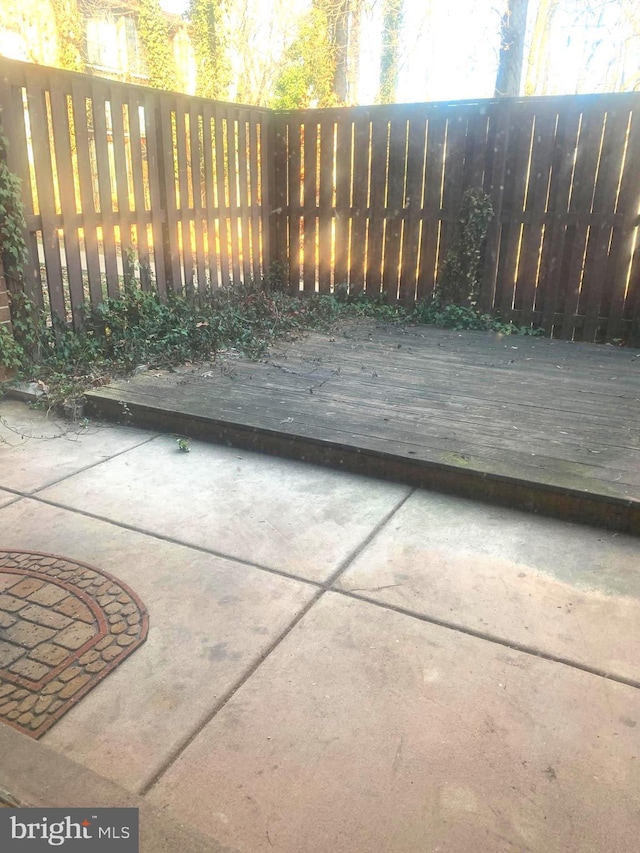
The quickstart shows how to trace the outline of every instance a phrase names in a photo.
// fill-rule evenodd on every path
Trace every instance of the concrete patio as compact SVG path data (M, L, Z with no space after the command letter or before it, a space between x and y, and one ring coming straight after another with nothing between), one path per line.
M141 809L142 850L244 853L448 853L634 851L640 831L640 573L637 538L239 449L193 441L190 454L180 452L174 436L120 426L66 424L6 399L0 403L0 548L52 553L95 566L130 586L149 611L149 639L37 741L0 724L0 788L28 805L138 805Z

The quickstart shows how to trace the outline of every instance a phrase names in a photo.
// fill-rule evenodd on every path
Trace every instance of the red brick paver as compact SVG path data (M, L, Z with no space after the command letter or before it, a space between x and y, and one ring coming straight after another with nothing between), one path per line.
M113 577L92 567L52 555L18 551L0 551L0 720L35 738L40 737L74 704L146 640L148 623L146 610L133 591Z

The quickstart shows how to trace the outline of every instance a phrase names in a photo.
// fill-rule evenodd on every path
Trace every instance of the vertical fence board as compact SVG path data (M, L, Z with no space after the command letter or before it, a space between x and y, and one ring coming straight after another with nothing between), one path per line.
M103 299L97 230L98 222L94 198L93 177L89 144L88 111L91 100L91 91L85 80L74 77L72 86L73 119L75 130L75 139L83 234L91 306L95 308Z
M131 217L129 207L129 200L124 132L122 89L112 87L109 96L112 126L112 145L114 157L115 173L115 188L118 210L118 221L120 237L120 246L123 269L126 268L127 258L131 258L132 246L132 240Z
M317 123L313 121L305 121L303 128L303 221L303 264L302 275L304 292L315 293L316 285L316 251L317 229L317 205L316 201L317 183L316 179L318 151L317 144Z
M348 283L349 275L348 271L351 200L352 166L352 139L353 123L347 114L337 119L335 168L335 241L334 286L342 286Z
M72 324L75 329L82 329L84 325L83 311L85 302L79 240L72 156L72 144L67 91L61 88L51 88L51 111L57 175L61 190L60 197L65 253Z
M215 182L214 143L212 131L213 112L209 103L204 103L203 108L203 172L207 229L207 258L209 270L209 280L212 291L216 290L219 285L218 262L217 248L216 246L217 232L215 212Z
M132 91L128 100L129 114L129 134L131 158L131 175L134 205L133 215L135 220L137 249L140 267L140 278L143 289L149 289L150 285L149 272L149 248L147 232L147 221L143 171L142 167L143 157L142 137L140 122L140 112L141 100L137 91Z
M242 257L242 267L244 280L249 280L252 275L251 232L251 213L249 205L248 177L249 159L247 154L248 136L248 115L246 111L240 111L238 125L238 142L237 146L239 182L239 209L238 214L241 233Z
M149 195L156 287L161 298L166 298L167 290L172 288L173 276L173 244L170 237L168 192L165 183L166 168L165 159L162 154L162 133L157 124L157 116L162 116L162 109L158 107L156 99L149 93L144 94L144 109L147 157L149 176ZM167 156L172 160L171 148Z
M567 229L565 251L568 263L567 276L563 278L565 285L562 307L563 312L562 337L570 339L574 336L574 329L584 271L583 263L589 231L588 216L590 212L596 172L598 165L605 113L600 109L583 111L569 211L574 220Z
M497 285L498 306L504 320L512 320L513 307L518 270L523 229L523 215L528 177L528 169L531 150L534 115L522 105L518 109L514 110L510 130L511 145L508 153L505 171L505 187L502 211L503 223L501 253L504 261Z
M547 196L552 163L552 157L557 115L554 107L551 104L548 110L536 112L531 161L525 206L526 221L524 225L521 252L521 261L515 286L514 307L520 311L519 322L524 326L531 325L535 306L538 281L538 275L544 230Z
M580 109L575 107L560 112L556 132L549 197L549 207L548 226L546 230L540 283L542 308L542 327L550 336L554 330L556 313L558 308L567 226L567 216L571 191L574 161L580 122Z
M382 269L384 249L385 204L388 170L388 145L389 123L387 117L373 118L371 126L371 152L370 197L369 205L370 209L367 248L367 257L365 283L366 295L375 299L382 293Z
M189 162L186 133L187 124L189 117L188 103L185 98L177 96L176 101L175 117L177 130L176 135L177 169L179 200L178 220L180 224L185 293L189 296L193 295L194 273L195 267L191 233L192 215L191 201L189 197Z
M221 283L223 287L228 287L231 282L231 272L230 259L228 221L229 213L226 180L227 165L225 160L224 145L225 126L223 120L223 110L216 110L215 117L215 139L216 173L220 253L220 263Z
M404 217L404 202L406 175L407 120L405 116L400 116L390 123L389 138L387 193L385 204L385 225L382 291L391 302L397 302L402 259L400 253Z
M94 83L92 97L95 147L100 207L100 220L102 232L102 251L104 259L107 288L108 295L116 298L119 292L117 253L114 226L115 216L113 208L113 191L110 171L108 131L106 117L106 107L108 100L108 93L107 86L103 83Z
M229 213L232 270L233 282L237 285L241 280L241 244L239 239L238 218L239 201L238 196L238 171L237 148L236 142L237 138L237 109L227 108L225 112L227 132L226 162L228 173Z
M468 188L483 188L487 154L489 123L489 115L487 110L479 112L470 112L468 121L464 162L463 187Z
M638 212L640 208L640 183L637 178L640 173L640 109L633 111L617 207L617 214L621 222L614 230L611 248L611 262L608 269L607 288L610 295L609 316L607 331L607 339L612 340L626 337L622 321L625 316L630 317L625 311L628 306L627 279L638 231ZM636 281L632 274L631 283L632 290Z
M333 221L332 200L334 188L334 169L335 125L333 121L323 121L321 125L319 171L319 209L318 232L318 285L320 293L329 293L331 288L331 271L334 263L332 255L332 239Z
M466 145L467 125L467 116L466 110L457 116L450 110L447 115L446 146L444 164L444 176L442 194L442 227L437 262L438 271L441 271L443 263L446 259L448 250L456 234L463 189L464 162Z
M248 128L249 134L248 150L249 154L249 191L250 195L249 222L252 252L251 257L251 273L256 281L260 281L263 274L260 245L260 204L258 137L258 116L252 115L249 120Z
M200 142L200 120L202 113L200 101L196 102L191 101L189 112L190 134L190 148L189 152L193 201L193 215L195 239L195 262L197 281L197 293L201 299L205 297L207 292L207 278L205 270L206 262L204 240L204 221L205 217L202 191L205 184L204 167L204 153L201 149Z
M290 288L294 293L298 293L300 289L301 272L300 255L300 242L302 175L301 127L298 121L294 120L289 122L287 127L288 151L288 193L289 231L288 235L289 257Z
M511 108L507 102L493 108L488 115L487 142L487 152L485 160L484 189L490 195L493 209L493 217L489 225L484 250L484 268L480 285L479 304L480 309L485 312L493 310L495 305L502 234L502 211L504 199L504 186L507 164L507 157L511 125Z
M49 136L46 102L46 80L42 71L32 71L27 78L27 95L29 107L29 116L32 129L32 138L35 172L38 191L38 204L42 225L43 246L50 306L52 314L63 322L67 321L62 275L53 174L53 158L52 141Z
M593 213L604 221L594 223L590 230L585 261L585 268L582 293L579 302L579 313L585 315L583 334L585 340L602 340L606 332L606 324L602 326L600 318L608 316L610 309L610 299L605 299L604 289L609 258L609 248L611 243L617 192L621 176L627 128L629 119L628 110L622 111L608 111L602 149L593 200Z
M436 264L438 255L442 202L442 188L444 164L444 152L446 128L446 117L439 112L429 112L428 117L424 203L418 293L419 298L427 299L432 295L436 282Z
M351 215L349 288L351 293L357 294L363 291L365 278L365 261L367 257L367 213L369 181L369 169L371 138L371 129L368 111L364 116L359 116L354 123L353 134L353 183Z
M408 120L407 146L406 184L403 203L405 213L399 291L399 303L409 306L417 299L417 270L419 243L420 219L422 211L424 187L424 170L426 135L426 119L423 111L411 113Z
M275 121L276 115L261 110L257 115L256 134L258 141L256 152L258 164L258 185L256 218L260 235L260 251L261 275L265 278L270 275L275 275L275 271L284 267L287 253L282 253L283 237L286 241L286 230L283 224L286 220L286 176L281 159L284 140L281 136L282 127L279 121ZM284 179L282 189L276 179L277 169Z
M288 276L288 259L290 254L288 248L288 159L287 124L277 113L274 119L262 122L260 165L262 224L262 239L265 265L277 264L285 278ZM277 268L273 267L272 272Z

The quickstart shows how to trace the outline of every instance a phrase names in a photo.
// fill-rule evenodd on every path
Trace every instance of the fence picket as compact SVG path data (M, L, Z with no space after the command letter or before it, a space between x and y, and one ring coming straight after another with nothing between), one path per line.
M520 311L519 320L524 327L532 324L536 302L539 268L545 228L545 217L557 116L552 104L550 109L536 113L533 136L531 162L526 197L525 210L528 220L524 223L521 250L521 262L518 269L515 285L514 304L515 310Z
M399 291L399 301L403 304L410 305L416 298L419 237L424 191L424 166L426 150L426 118L416 113L412 113L409 118L407 137L407 154L406 183L403 204L406 217L404 225Z
M575 166L569 212L577 215L568 226L565 250L568 261L567 275L563 279L564 287L562 334L562 338L571 338L576 333L581 337L580 321L577 315L580 293L584 272L584 260L590 228L588 215L591 211L594 184L597 172L604 121L606 113L602 110L583 113Z
M142 140L140 122L140 112L141 100L137 91L132 91L128 100L129 138L131 161L131 176L134 205L133 215L135 219L137 251L140 265L140 278L142 287L146 290L150 288L149 269L149 248L147 230L147 215L144 189Z
M318 248L318 285L320 293L329 293L331 288L332 248L332 234L334 218L332 207L332 196L334 184L333 167L334 169L335 123L331 121L321 123L319 170L319 189Z
M367 255L367 233L370 148L371 131L368 111L354 122L353 133L353 181L351 213L349 286L350 292L357 294L363 292L365 279L365 259Z
M404 202L407 161L406 163L407 123L406 117L400 117L390 123L389 139L387 194L385 205L385 221L382 290L389 302L397 302L402 261L400 253L405 211Z
M72 142L69 118L69 107L66 89L51 89L51 115L57 175L60 187L65 188L59 194L62 219L62 226L68 281L68 288L72 322L75 328L84 328L84 308L85 300L83 284L75 193L72 154Z
M54 158L53 143L49 133L46 98L47 89L43 71L39 69L30 73L27 78L27 96L29 108L38 204L41 221L41 226L49 302L52 316L63 322L67 321L58 230L58 222L55 197L53 167Z
M436 268L440 235L442 203L442 189L444 166L444 152L446 128L446 118L440 111L428 113L425 186L418 288L418 298L427 299L433 294L436 283Z
M156 287L159 295L162 299L166 298L167 290L172 288L173 274L172 242L169 233L169 212L165 182L165 164L161 146L162 138L161 131L157 124L157 117L160 113L157 102L150 93L143 94L147 159L149 175L149 197Z
M351 217L352 149L353 121L346 115L337 119L335 163L335 239L334 286L342 286L347 284L349 279L349 237Z
M250 273L256 282L260 280L263 273L261 261L260 240L260 214L261 204L259 200L260 194L260 186L259 182L260 170L258 136L258 121L256 117L248 116L248 150L249 186L248 191L250 195L246 201L249 206L247 215L251 246Z
M207 231L207 259L209 270L209 281L212 292L216 290L219 285L217 242L217 229L215 194L214 142L212 135L212 123L214 115L210 105L205 103L203 107L203 180L204 184Z
M303 261L302 276L304 292L315 293L316 279L316 248L317 226L317 203L316 199L317 187L317 123L313 121L306 121L303 126L303 173L302 177L303 191L303 198L302 217L304 237L302 242L303 250Z

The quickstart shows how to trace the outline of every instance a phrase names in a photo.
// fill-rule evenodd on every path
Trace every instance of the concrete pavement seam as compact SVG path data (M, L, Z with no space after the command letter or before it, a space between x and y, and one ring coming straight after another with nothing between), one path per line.
M351 564L366 548L380 532L384 529L394 516L418 489L414 487L410 487L406 495L398 501L392 509L377 523L366 537L342 560L337 568L322 585L325 590L331 589L334 583L341 577Z
M592 675L640 690L640 680L633 679L615 675L601 669L577 662L549 652L545 652L515 641L510 641L494 635L475 630L456 623L419 613L403 607L389 603L376 600L349 590L334 588L332 592L388 610L442 628L469 636L516 651L585 672Z
M172 765L197 737L253 675L262 664L283 641L311 609L323 596L326 590L320 588L306 604L298 612L293 619L248 668L246 672L226 691L195 727L172 751L168 758L162 763L161 767L148 777L135 791L143 798L152 789Z
M248 560L191 543L119 521L42 497L38 494L27 494L21 496L44 504L99 521L145 536L179 546L191 549L217 558L226 560L264 572L319 588L324 588L322 582L312 580L281 570L259 564Z
M188 734L172 752L160 768L148 777L136 791L144 797L157 783L182 753L217 715L286 638L289 634L322 598L336 580L371 541L389 522L396 513L416 490L411 488L373 528L370 532L341 562L339 566L317 590L310 600L295 616L287 626L240 678L218 701L214 706L197 725L192 732Z
M1 510L13 505L23 499L25 496L20 493L10 489L3 489L15 496L14 498L7 503L2 505L0 509Z
M161 434L156 434L135 445L127 448L79 469L45 485L39 487L32 492L28 493L30 497L43 490L59 484L72 477L85 472L138 448L160 437Z
M341 564L328 581L320 582L249 561L244 559L152 532L44 498L36 494L25 494L2 486L4 490L17 495L18 499L5 506L13 506L23 497L125 529L135 533L182 547L188 548L208 555L314 587L318 589L318 594L311 603L316 603L325 591L331 591L346 597L366 602L383 609L387 609L415 619L533 656L561 664L609 680L640 689L640 681L613 675L603 670L545 652L455 623L446 621L386 602L382 602L333 585L348 568L351 563L367 546L379 531L411 496L413 490L391 511Z

